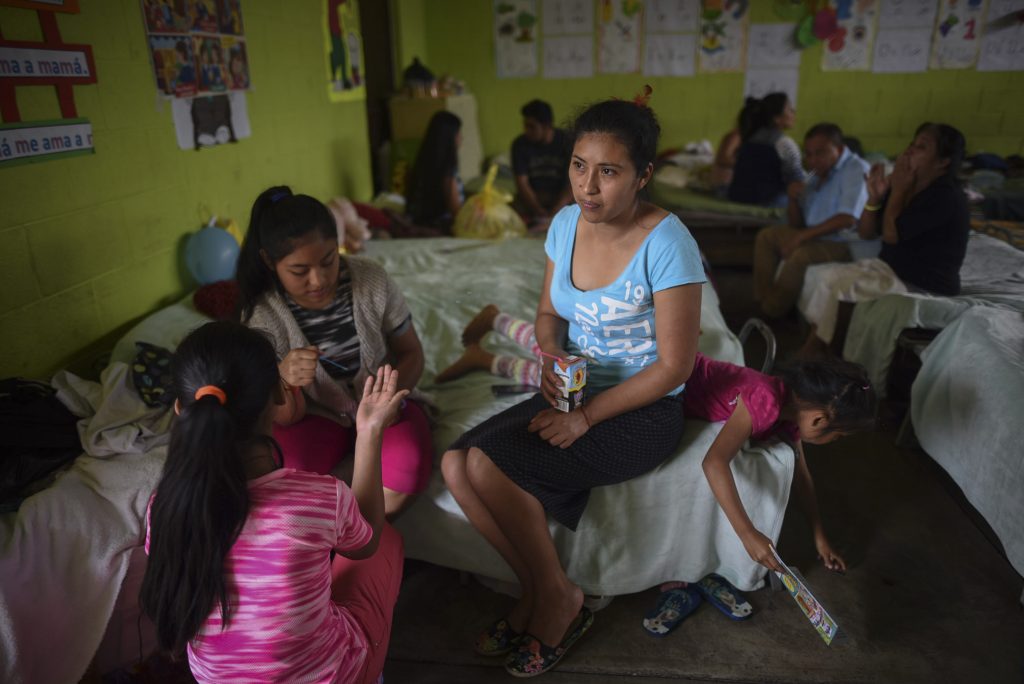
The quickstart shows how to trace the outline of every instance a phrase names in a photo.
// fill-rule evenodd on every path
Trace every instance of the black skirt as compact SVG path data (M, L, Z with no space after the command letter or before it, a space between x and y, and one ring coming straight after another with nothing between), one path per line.
M652 470L674 453L683 431L682 402L672 397L665 397L649 405L612 418L596 425L565 450L551 445L536 434L528 432L527 426L536 414L550 406L540 393L496 415L465 433L453 443L450 449L479 448L517 485L538 499L547 513L564 526L575 531L585 508L592 488L626 481Z

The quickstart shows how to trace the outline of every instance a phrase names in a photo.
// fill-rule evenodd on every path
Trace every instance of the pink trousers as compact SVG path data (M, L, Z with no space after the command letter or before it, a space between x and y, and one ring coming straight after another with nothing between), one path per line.
M381 531L379 546L373 556L362 560L352 560L339 555L334 558L332 569L332 600L348 609L363 628L369 648L362 671L356 682L370 684L377 681L382 672L388 650L394 610L401 582L404 556L402 537L386 522Z
M419 493L425 489L431 476L434 454L431 431L424 411L416 402L407 400L397 422L384 431L382 449L382 477L384 488L407 494ZM309 415L291 426L274 426L274 437L282 449L285 467L326 475L344 458L353 452L356 435L355 428L344 427L323 416Z

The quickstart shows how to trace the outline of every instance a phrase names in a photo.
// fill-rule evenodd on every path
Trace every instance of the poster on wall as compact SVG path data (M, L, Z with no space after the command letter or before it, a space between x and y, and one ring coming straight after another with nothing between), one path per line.
M588 78L594 76L594 0L543 0L542 11L543 41L542 49L543 57L543 77L547 79L564 78Z
M704 0L702 4L699 51L699 71L707 73L737 71L742 70L745 63L746 36L749 19L749 2L731 2L727 0Z
M879 24L882 29L898 29L927 27L931 28L934 24L937 8L936 0L884 0L880 5Z
M923 72L927 70L931 37L931 27L925 28L893 29L881 28L877 36L873 59L873 72L878 73L904 73Z
M874 43L877 30L879 0L830 0L829 5L835 13L837 28L823 46L821 65L822 71L844 71L867 70L871 68Z
M251 130L248 117L246 96L244 92L235 91L224 94L214 95L202 95L191 98L178 98L172 101L171 105L177 140L180 150L197 150L202 148L237 142L238 139L251 137Z
M536 0L494 0L494 32L495 58L498 78L534 78L538 74L537 41L538 19L536 9Z
M901 73L922 72L927 70L937 7L936 0L884 0L879 9L879 27L875 42L873 57L872 70L877 73Z
M780 92L785 92L794 108L797 104L799 76L799 71L795 69L770 69L748 68L745 74L744 97L762 98L771 93Z
M643 5L640 0L600 0L598 27L598 72L603 73L637 73L640 69L640 58Z
M799 80L799 69L802 52L794 41L793 25L773 23L774 24L752 24L749 28L744 90L744 97L761 98L772 92L785 92L795 107L797 99L797 91Z
M359 19L358 0L323 0L325 16L324 27L325 48L328 76L328 99L333 102L340 102L364 100L366 96L365 77L363 62L362 37Z
M543 0L542 11L543 35L592 35L594 24L594 0Z
M694 75L696 69L697 37L700 26L701 0L648 0L644 8L644 50L643 73L650 76L673 76L682 77Z
M647 0L644 9L646 33L694 33L698 32L701 13L701 0Z
M158 92L166 99L189 98L196 95L250 89L250 76L243 29L240 0L141 0L142 12L147 34L147 41Z
M645 39L644 63L643 74L650 76L674 76L679 77L694 76L696 68L697 32L685 34L648 34Z
M977 71L1024 71L1024 0L990 0L986 23L977 65Z
M930 65L930 69L966 69L974 67L978 57L987 6L986 0L970 0L966 2L958 0L941 0L933 38Z
M559 37L546 37L543 42L544 64L544 78L550 79L559 78L588 78L594 75L593 41L591 36L561 36Z

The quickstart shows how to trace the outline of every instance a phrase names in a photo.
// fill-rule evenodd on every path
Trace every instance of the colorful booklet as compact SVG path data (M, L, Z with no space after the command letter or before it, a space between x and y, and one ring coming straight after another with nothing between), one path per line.
M772 545L772 552L779 564L785 569L785 573L776 573L797 604L827 645L831 645L839 629L837 624L811 592L797 570L788 567Z

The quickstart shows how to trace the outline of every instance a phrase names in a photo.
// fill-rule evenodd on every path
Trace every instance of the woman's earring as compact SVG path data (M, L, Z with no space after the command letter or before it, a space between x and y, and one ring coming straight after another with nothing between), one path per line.
M174 403L174 411L175 415L179 415L180 416L181 411L181 407L180 400L176 399Z

